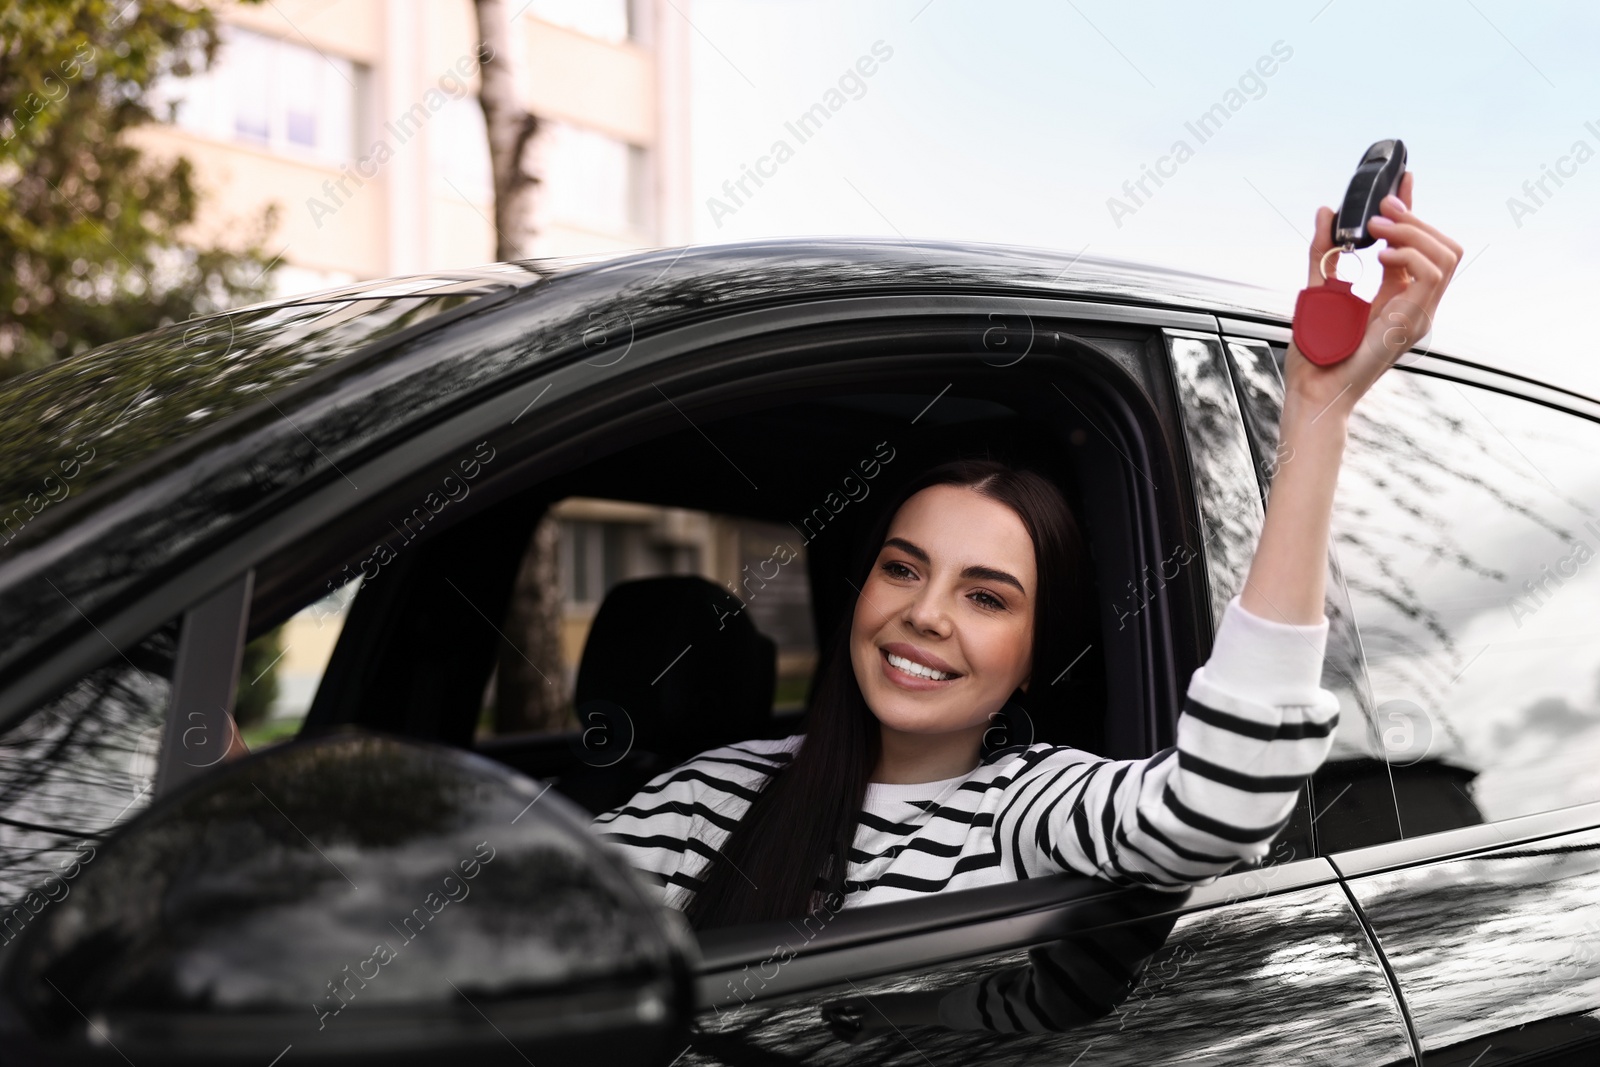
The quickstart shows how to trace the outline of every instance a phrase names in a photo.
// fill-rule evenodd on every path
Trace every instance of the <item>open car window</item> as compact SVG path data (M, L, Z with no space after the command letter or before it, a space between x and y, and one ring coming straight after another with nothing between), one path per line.
M505 498L435 537L396 545L393 560L355 596L306 721L313 731L350 723L466 743L565 789L562 770L581 776L595 772L593 758L574 763L570 735L586 730L582 679L633 670L628 650L661 637L643 625L631 636L612 627L604 640L617 642L596 662L595 630L609 598L662 577L696 578L739 596L756 631L773 644L773 686L744 737L781 737L796 731L816 666L816 647L848 604L842 567L890 484L949 454L997 447L1059 473L1106 565L1124 567L1131 551L1125 518L1130 471L1116 460L1116 443L1086 422L1087 397L1074 406L1010 384L957 391L947 379L919 392L901 377L886 388L837 387L805 400L771 395L719 420L681 419L677 427ZM1138 751L1150 742L1150 723L1142 711L1108 716L1106 658L1143 655L1130 629L1113 646L1089 649L1060 687L1084 703L1034 723L1035 740ZM559 659L534 654L519 620L519 588L541 523L555 521L556 583L561 599ZM508 699L531 683L566 689L571 703L561 716L517 730L519 709ZM604 794L586 791L581 802L597 813L620 804L648 780L650 762L635 744L637 773L607 766L614 783ZM638 734L658 737L674 763L711 747L721 739L698 736L688 719L680 732L663 735L646 721L631 724ZM1118 709L1140 708L1146 698L1133 669ZM1080 466L1089 478L1116 482L1112 491L1093 496L1075 480ZM650 683L687 647L681 641L648 673Z

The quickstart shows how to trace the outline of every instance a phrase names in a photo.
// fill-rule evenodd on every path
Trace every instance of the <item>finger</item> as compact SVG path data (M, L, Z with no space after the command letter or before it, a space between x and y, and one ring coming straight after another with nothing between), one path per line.
M1420 221L1406 209L1406 203L1395 196L1387 196L1380 202L1380 213L1369 219L1368 230L1375 236L1396 238L1388 244L1405 244L1406 238L1391 232L1390 227L1399 219L1409 220L1412 225ZM1384 265L1381 285L1372 302L1371 318L1376 318L1389 300L1409 287L1414 280L1402 263ZM1410 193L1412 180L1408 171L1402 178L1402 192Z
M1317 209L1316 218L1309 254L1310 258L1308 270L1308 287L1320 286L1324 281L1321 270L1321 260L1328 250L1334 247L1332 236L1334 213L1333 209L1323 206Z
M1380 205L1380 217L1392 218L1394 221L1414 225L1426 231L1454 252L1458 259L1465 253L1461 245L1411 212L1408 201L1404 201L1397 207L1392 205L1388 197Z
M1409 271L1420 289L1407 295L1419 303L1425 303L1431 298L1433 291L1441 285L1445 276L1441 267L1417 248L1404 246L1391 246L1378 252L1378 259L1387 268L1400 267Z
M1459 253L1449 247L1439 238L1413 223L1400 223L1383 216L1375 216L1368 224L1372 233L1386 240L1390 248L1411 247L1420 251L1438 266L1443 276L1448 277L1452 275L1459 260Z
M1379 289L1371 301L1371 310L1369 314L1369 321L1379 316L1382 310L1393 297L1406 291L1412 281L1401 265L1383 265L1382 279Z

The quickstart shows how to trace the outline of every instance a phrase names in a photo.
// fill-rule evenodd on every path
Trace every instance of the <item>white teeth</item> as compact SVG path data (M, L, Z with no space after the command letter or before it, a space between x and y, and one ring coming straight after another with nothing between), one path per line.
M890 664L907 673L936 680L946 680L956 677L956 675L937 671L914 661L890 653L886 655Z

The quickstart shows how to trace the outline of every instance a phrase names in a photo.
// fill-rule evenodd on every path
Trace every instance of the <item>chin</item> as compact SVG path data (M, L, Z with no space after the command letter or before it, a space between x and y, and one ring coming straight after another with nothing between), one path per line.
M874 715L882 726L903 733L941 733L961 728L961 724L953 724L947 716L939 715L930 709L898 706L898 702L892 702L881 711L874 709Z
M939 734L967 730L986 721L987 716L974 720L972 714L975 702L963 696L941 694L937 701L899 691L885 692L885 686L862 690L869 708L882 726L899 732L913 734Z

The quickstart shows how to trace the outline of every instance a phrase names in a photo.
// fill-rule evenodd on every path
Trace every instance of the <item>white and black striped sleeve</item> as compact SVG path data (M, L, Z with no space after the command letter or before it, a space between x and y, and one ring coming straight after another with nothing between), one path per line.
M1145 759L1120 761L1089 759L1075 749L1029 750L1033 761L1006 786L995 828L997 848L1019 879L1066 869L1122 883L1177 889L1210 881L1242 862L1261 859L1291 815L1304 780L1316 771L1328 754L1339 713L1338 697L1319 685L1328 624L1295 625L1264 619L1245 610L1236 595L1226 607L1209 660L1192 675L1177 726L1177 745Z
M631 866L644 873L660 888L662 901L679 907L687 903L684 891L696 891L702 883L696 876L716 854L716 847L730 833L759 790L760 782L791 756L783 747L769 753L772 743L758 741L712 748L652 778L627 803L593 817L590 826L601 839L621 852Z

